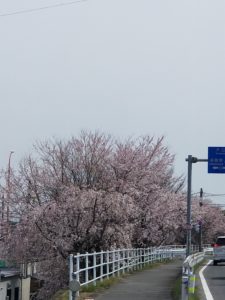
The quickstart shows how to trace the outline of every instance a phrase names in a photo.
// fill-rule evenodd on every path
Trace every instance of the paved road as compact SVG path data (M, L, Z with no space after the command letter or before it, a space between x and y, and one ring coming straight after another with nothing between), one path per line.
M101 295L95 298L95 300L172 300L171 293L172 288L175 281L178 276L181 276L181 269L182 261L173 261L173 262L159 266L159 267L147 270L130 275L124 279L119 283L113 286Z
M213 266L213 264L211 264L205 269L204 273L203 273L206 280L209 288L214 300L220 300L225 299L225 263L220 263L216 266Z

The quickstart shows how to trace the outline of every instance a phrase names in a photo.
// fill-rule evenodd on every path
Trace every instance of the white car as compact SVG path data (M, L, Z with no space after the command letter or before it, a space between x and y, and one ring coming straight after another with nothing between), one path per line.
M225 262L225 236L218 236L215 244L212 244L213 250L213 264L216 265L217 265L218 262Z

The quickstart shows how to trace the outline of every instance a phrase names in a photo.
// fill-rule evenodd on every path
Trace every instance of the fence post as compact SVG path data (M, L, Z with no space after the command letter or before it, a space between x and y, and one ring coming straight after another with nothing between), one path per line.
M107 265L106 263L107 275L107 280L109 277L109 252L107 249L106 255L106 259Z
M115 277L115 251L113 248L112 255L112 272L113 272L112 276Z
M181 300L188 300L189 296L188 298L188 289L189 281L189 277L185 268L183 268L182 275L182 283L181 296Z
M156 262L157 260L157 256L156 249L157 248L153 247L153 261Z
M149 263L153 264L152 263L152 259L153 261L152 254L152 247L150 247L149 250Z
M134 255L134 266L133 270L136 270L137 268L137 249L135 249L133 250L134 254L133 257Z
M143 264L145 268L146 262L146 250L148 249L144 248L143 251L144 252L143 257Z
M139 265L138 264L139 258L138 253L139 249L138 248L134 250L135 252L135 271L138 269Z
M129 260L129 271L132 271L133 269L133 251L134 250L130 249L128 254Z
M139 248L138 251L137 255L138 253L138 269L141 269L141 248Z
M126 252L124 248L122 251L123 267L123 272L122 270L123 274L125 274L125 269L126 265L125 264Z
M85 282L87 283L89 280L89 270L88 269L89 265L89 261L88 252L86 252L85 262L85 266L86 270L85 271Z
M143 266L143 258L144 258L143 254L143 250L144 249L140 248L140 267L142 270Z
M139 248L138 248L136 249L135 250L135 271L138 270L139 266L139 258L138 251L139 253Z
M103 281L103 251L101 251L100 258L100 281Z
M69 257L69 281L72 281L73 279L73 254L70 254ZM72 300L72 292L73 291L69 290L69 300Z
M80 273L79 275L80 267L80 253L77 253L76 260L76 279L79 283L80 281ZM76 296L79 296L79 292L80 291L76 292L75 297L76 299Z
M152 247L152 262L155 262L156 260L156 254L155 247Z
M131 271L135 270L134 269L134 264L135 258L134 251L131 247L130 255L131 267Z
M130 272L130 251L128 248L127 253L127 264L128 266L127 271Z
M94 252L93 257L93 277L94 281L93 282L94 286L96 286L96 252Z
M117 275L119 278L120 274L120 250L117 250Z
M140 264L140 269L144 268L143 267L143 256L144 258L143 254L143 250L144 249L140 248L140 254L139 252L140 256L140 260L139 258Z

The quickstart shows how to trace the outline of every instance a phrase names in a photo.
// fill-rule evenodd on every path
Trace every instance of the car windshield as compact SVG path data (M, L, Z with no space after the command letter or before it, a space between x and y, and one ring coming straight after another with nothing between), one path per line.
M225 238L218 238L216 244L223 246L225 245Z

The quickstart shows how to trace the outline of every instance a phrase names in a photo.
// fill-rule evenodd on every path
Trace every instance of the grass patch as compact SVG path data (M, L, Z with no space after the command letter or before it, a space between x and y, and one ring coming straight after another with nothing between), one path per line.
M69 293L68 290L61 290L59 291L54 295L53 300L68 300Z
M182 280L179 276L179 278L176 279L178 280L176 280L172 289L172 299L175 300L180 300L181 296L181 286Z
M200 300L198 293L198 288L196 285L195 289L195 293L190 295L189 298L189 300Z
M80 292L88 293L99 292L103 290L107 289L113 285L121 281L121 280L123 276L119 277L110 277L109 279L105 279L102 281L98 281L97 280L96 285L92 284L90 284L86 286L81 287L81 291Z

